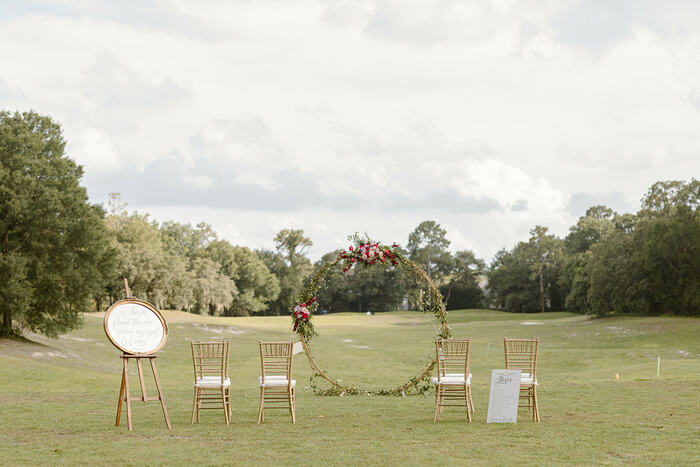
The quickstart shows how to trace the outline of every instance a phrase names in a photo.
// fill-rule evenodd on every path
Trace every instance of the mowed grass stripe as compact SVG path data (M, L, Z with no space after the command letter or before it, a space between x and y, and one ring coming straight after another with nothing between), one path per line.
M330 465L483 464L639 463L688 464L700 462L697 434L700 430L700 319L658 317L594 319L563 313L517 315L487 310L450 311L449 322L456 337L472 337L475 421L469 425L462 410L446 408L438 424L432 424L433 396L386 397L316 397L307 384L312 373L303 354L295 357L295 377L298 382L297 425L293 426L284 411L270 412L264 425L256 425L259 368L257 341L292 339L289 317L215 318L165 311L171 335L157 362L173 429L166 430L158 403L134 404L134 431L113 427L121 372L119 353L105 338L100 314L85 317L85 326L57 340L28 336L33 341L0 340L0 421L0 461L9 464L166 464L206 463ZM372 315L343 314L314 317L320 335L311 342L315 357L330 374L346 383L372 387L392 387L415 375L432 356L435 318L414 311ZM522 410L518 425L486 425L490 369L503 367L503 337L527 337L535 335L542 339L539 373L542 424L535 425ZM220 411L203 412L201 425L189 425L192 400L192 368L189 340L231 339L232 423L227 427ZM661 377L656 379L656 356L662 357ZM147 369L147 391L155 391ZM134 370L132 394L139 392Z

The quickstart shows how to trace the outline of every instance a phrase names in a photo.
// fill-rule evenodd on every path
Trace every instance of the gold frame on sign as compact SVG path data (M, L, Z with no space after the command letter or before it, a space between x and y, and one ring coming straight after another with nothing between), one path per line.
M168 330L167 323L160 311L151 304L143 300L132 298L126 298L113 303L105 314L104 323L104 329L108 338L113 345L126 354L133 355L152 355L159 351L166 343L168 336ZM112 311L119 306L130 303L143 306L148 309L156 315L160 321L163 328L163 337L158 345L149 352L145 353L132 351L121 346L116 343L108 328L108 320Z

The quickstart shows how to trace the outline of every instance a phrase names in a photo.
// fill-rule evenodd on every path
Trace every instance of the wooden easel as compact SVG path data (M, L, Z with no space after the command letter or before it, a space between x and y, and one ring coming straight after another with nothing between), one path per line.
M122 407L122 403L126 401L126 410L127 414L128 430L132 431L131 401L140 401L144 402L151 401L160 401L167 427L171 430L171 425L165 404L155 364L156 354L128 354L124 353L120 356L123 362L123 368L118 406L117 411L115 426L119 426ZM148 397L146 394L141 361L144 358L149 360L158 394L158 397ZM128 363L130 359L135 359L137 364L141 393L141 397L130 397L128 370ZM132 298L126 277L124 283L126 294L126 298Z

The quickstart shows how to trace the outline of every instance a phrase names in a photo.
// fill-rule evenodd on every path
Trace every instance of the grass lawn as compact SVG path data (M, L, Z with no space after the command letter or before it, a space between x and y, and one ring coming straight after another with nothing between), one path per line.
M257 341L292 339L288 317L210 318L173 311L164 312L170 332L166 347L158 354L157 364L173 429L167 431L158 402L133 403L134 431L128 432L124 413L121 427L114 426L121 371L120 352L107 341L99 314L86 316L83 328L55 340L29 334L28 340L0 340L0 464L303 464L383 465L522 464L616 464L621 463L700 464L700 319L659 317L591 319L566 313L520 315L486 310L464 310L448 314L454 337L472 337L473 396L476 412L470 425L461 409L446 407L438 423L433 423L434 396L315 397L307 384L312 372L303 354L295 357L294 375L297 380L297 425L292 425L287 411L269 411L263 424L257 425L259 359ZM373 315L347 314L317 316L313 319L320 335L310 343L315 359L331 376L349 384L373 388L392 388L421 372L432 355L435 323L431 316L413 312L396 312ZM535 335L542 339L538 372L541 424L531 422L525 410L520 412L518 424L486 424L490 370L503 367L503 337L529 337ZM231 339L232 422L226 427L222 411L204 411L200 425L190 425L193 375L189 339L211 340ZM156 394L149 369L146 373L148 393ZM131 377L132 395L139 394L135 371ZM656 378L657 356L661 358L661 377Z

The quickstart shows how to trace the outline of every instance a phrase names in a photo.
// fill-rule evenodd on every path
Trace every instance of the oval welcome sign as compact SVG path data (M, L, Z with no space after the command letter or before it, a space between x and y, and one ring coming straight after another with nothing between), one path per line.
M117 348L128 354L153 354L163 347L167 339L167 325L161 313L151 304L142 300L131 298L127 298L114 303L105 314L104 326L107 337Z

